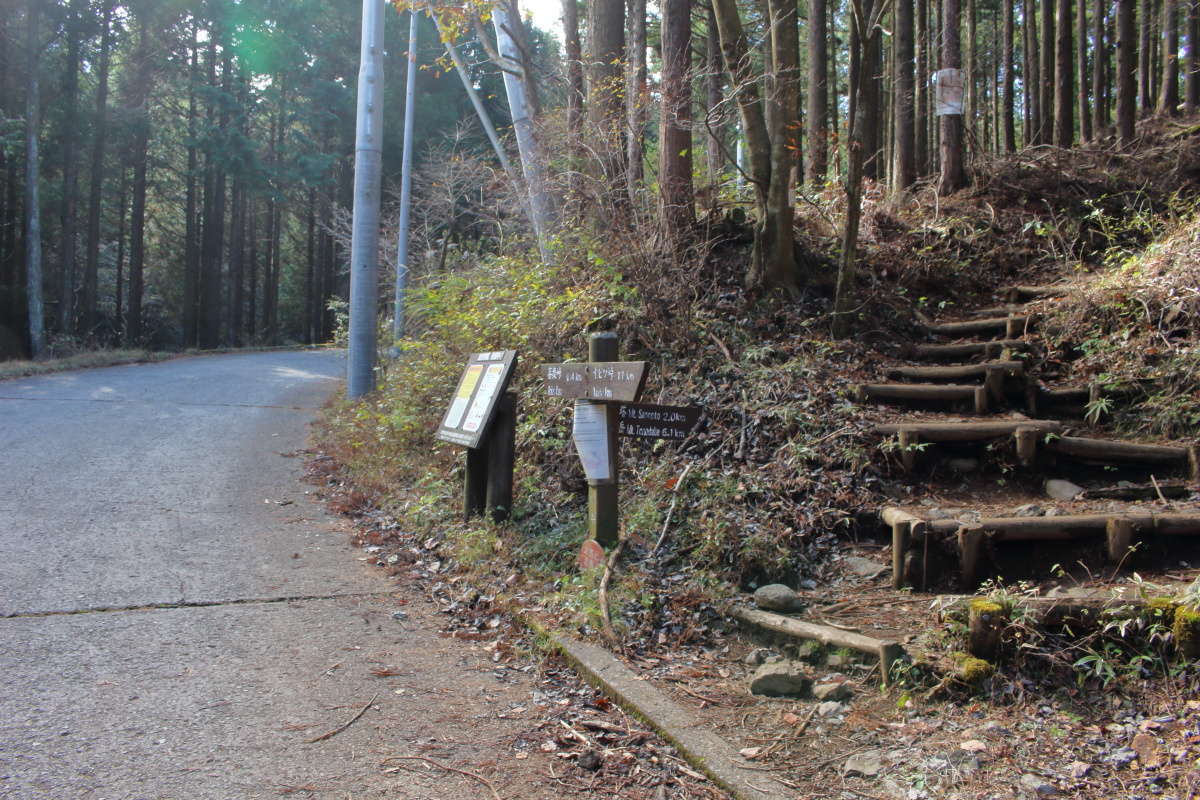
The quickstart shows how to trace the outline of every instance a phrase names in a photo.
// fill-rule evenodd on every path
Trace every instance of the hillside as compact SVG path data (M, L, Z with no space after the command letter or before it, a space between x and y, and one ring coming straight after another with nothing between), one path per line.
M370 401L330 409L311 468L337 508L358 518L362 541L388 570L418 576L429 591L468 620L511 603L533 607L590 636L601 628L601 568L579 572L573 562L586 533L583 475L570 442L570 405L544 396L536 365L585 357L587 331L614 330L624 357L649 362L644 400L703 407L707 421L681 444L624 446L621 503L625 552L606 594L621 653L650 680L673 690L682 665L714 726L750 747L776 742L754 758L813 792L827 780L807 739L788 736L787 712L752 699L743 687L757 657L727 616L742 593L777 581L798 590L807 620L902 642L911 658L898 664L888 694L875 694L879 667L790 645L775 650L811 662L815 673L850 677L860 698L814 725L827 736L846 735L855 750L887 749L878 770L849 774L853 796L966 797L1003 782L1033 793L1096 797L1188 792L1195 743L1184 723L1197 678L1191 651L1197 531L1196 452L1200 389L1198 261L1200 254L1200 128L1194 120L1146 123L1134 150L1037 148L977 163L974 187L940 202L927 186L897 201L869 189L864 214L860 298L853 339L829 337L829 275L815 271L797 299L748 296L742 286L748 236L734 217L712 217L686 258L665 256L637 232L563 242L551 270L509 256L427 279L414 306L418 328ZM510 523L460 522L461 451L430 439L466 353L503 347L520 350L517 491ZM801 205L797 225L805 248L833 261L841 197L833 188ZM929 611L935 594L978 593L995 605L992 641L968 637L965 613ZM986 670L954 654L986 648ZM1078 605L1094 609L1100 622L1078 625ZM1042 605L1072 607L1065 626Z

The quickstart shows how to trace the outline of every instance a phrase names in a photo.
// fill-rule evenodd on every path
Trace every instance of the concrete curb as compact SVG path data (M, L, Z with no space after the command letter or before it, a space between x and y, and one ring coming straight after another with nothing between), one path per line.
M732 751L730 745L701 723L691 714L603 649L548 628L526 612L518 616L525 626L549 640L550 645L570 662L588 682L600 689L623 708L641 719L677 748L690 764L739 800L785 800L788 796L780 793L772 786L770 778L758 772L754 777L762 777L752 782L739 758Z

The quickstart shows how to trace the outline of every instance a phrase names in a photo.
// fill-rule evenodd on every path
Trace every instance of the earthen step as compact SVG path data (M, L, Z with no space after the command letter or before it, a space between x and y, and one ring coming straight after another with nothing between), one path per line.
M992 359L1000 359L1006 351L1023 351L1028 349L1029 344L1021 340L1011 339L1005 339L986 342L975 342L921 345L913 345L907 354L914 360L948 361L982 356Z
M1068 291L1068 287L1061 285L1036 286L1028 285L1019 285L1006 288L1004 294L1006 301L1012 303L1048 297L1058 297L1065 296Z
M1021 314L1027 310L1025 304L1014 304L1016 303L997 306L974 309L969 310L965 312L968 316L976 318L981 317L997 317Z
M1024 363L1018 360L997 360L973 364L945 366L899 367L888 369L887 378L914 381L951 382L976 378L986 378L990 371L998 371L1002 378L1011 377L1020 377L1024 375Z
M870 400L908 402L953 402L970 401L976 414L988 414L988 390L983 386L943 384L882 383L880 384L863 384L856 387L856 395L861 403Z
M1019 316L1009 316L950 322L924 324L923 329L929 334L951 338L959 338L980 335L1000 335L1007 339L1014 339L1026 334L1033 323L1033 317L1029 315Z
M776 634L799 639L816 641L826 645L846 648L877 657L880 663L882 680L885 685L890 682L892 662L904 655L904 649L898 642L876 638L860 633L808 622L742 605L734 605L729 614L740 622Z

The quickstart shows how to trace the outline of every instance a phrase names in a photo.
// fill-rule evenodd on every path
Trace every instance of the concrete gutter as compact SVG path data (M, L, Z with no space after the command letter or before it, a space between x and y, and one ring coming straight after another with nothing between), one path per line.
M729 743L717 735L686 709L680 706L605 650L557 631L550 630L527 612L519 616L525 625L548 640L551 646L565 657L588 682L598 688L627 711L640 718L679 750L680 754L695 768L738 800L785 800L789 797L775 788L770 777L750 766L733 751Z

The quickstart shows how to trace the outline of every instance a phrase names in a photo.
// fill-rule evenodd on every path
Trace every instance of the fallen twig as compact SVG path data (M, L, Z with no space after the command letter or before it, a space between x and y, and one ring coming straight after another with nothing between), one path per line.
M795 735L799 736L804 734L808 726L820 707L819 704L814 704L813 706L795 729Z
M598 598L601 613L602 631L605 638L614 645L619 642L612 624L608 600L608 586L613 570L626 542L626 538L620 538L609 556L599 585Z
M373 705L378 697L378 691L369 702L362 707L351 719L342 725L326 733L306 741L306 744L313 744L331 738L350 727L353 724Z
M390 761L401 760L411 760L422 761L442 770L459 774L473 779L485 785L490 791L495 800L503 800L495 786L490 780L476 773L447 765L425 756L393 756L386 759Z
M695 462L689 462L684 469L672 488L672 500L664 521L660 535L651 551L651 557L658 552L665 540L673 514L678 500L680 488L693 466Z

